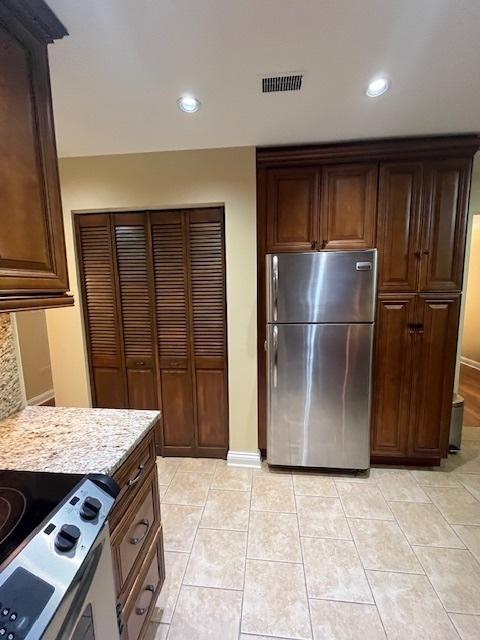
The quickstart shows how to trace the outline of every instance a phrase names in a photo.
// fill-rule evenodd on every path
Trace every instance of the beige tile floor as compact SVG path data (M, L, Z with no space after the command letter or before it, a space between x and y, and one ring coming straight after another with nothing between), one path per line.
M224 461L170 458L158 459L166 556L167 579L157 604L148 640L230 640L291 639L314 640L386 640L460 640L480 640L480 429L465 429L463 452L446 460L439 470L373 468L368 478L333 474L289 473L269 470L265 464L259 471L227 467Z

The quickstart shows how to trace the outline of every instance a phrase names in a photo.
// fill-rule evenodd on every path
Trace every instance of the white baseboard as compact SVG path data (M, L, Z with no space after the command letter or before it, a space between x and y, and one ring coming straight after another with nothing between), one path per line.
M480 370L480 362L461 356L460 360L462 364L464 364L467 366Z
M261 460L260 451L255 452L251 452L233 451L229 450L227 457L227 466L250 468L261 469Z
M54 398L54 391L55 390L51 389L45 392L27 400L27 405L32 406L36 406L41 405L45 402Z

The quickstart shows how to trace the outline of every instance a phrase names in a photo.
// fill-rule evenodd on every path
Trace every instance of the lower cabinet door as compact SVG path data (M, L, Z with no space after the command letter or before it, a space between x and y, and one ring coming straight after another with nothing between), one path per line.
M162 533L160 529L159 537L153 544L149 551L144 564L141 570L141 575L134 588L133 592L126 605L126 616L125 621L128 640L139 640L145 637L147 630L158 595L165 578L163 563L161 558L163 554Z
M417 316L419 323L415 336L414 395L412 403L416 409L410 436L409 450L412 457L444 457L447 453L455 371L460 295L444 297L437 295L422 294L417 297Z
M412 369L415 334L412 326L415 320L415 294L409 294L396 297L386 294L380 296L378 302L375 332L374 383L372 411L372 455L382 457L405 457L408 453L409 431L411 419L411 401Z

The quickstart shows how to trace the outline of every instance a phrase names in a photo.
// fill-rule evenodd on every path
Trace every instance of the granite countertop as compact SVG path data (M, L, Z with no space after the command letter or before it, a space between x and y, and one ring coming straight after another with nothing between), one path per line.
M35 406L26 408L0 421L0 469L78 474L95 473L113 474L135 447L159 419L161 414L157 411L48 407Z

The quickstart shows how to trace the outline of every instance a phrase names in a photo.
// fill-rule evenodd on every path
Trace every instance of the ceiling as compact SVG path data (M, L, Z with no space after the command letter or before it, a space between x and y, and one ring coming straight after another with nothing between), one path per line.
M89 155L179 149L312 142L391 136L480 131L480 1L471 0L47 0L71 34L50 47L53 92L58 145L61 156ZM261 95L259 75L303 70L306 79L301 93ZM363 92L369 80L380 72L391 77L391 91L377 99L368 99ZM179 112L175 100L188 91L202 101L202 109L194 115Z

